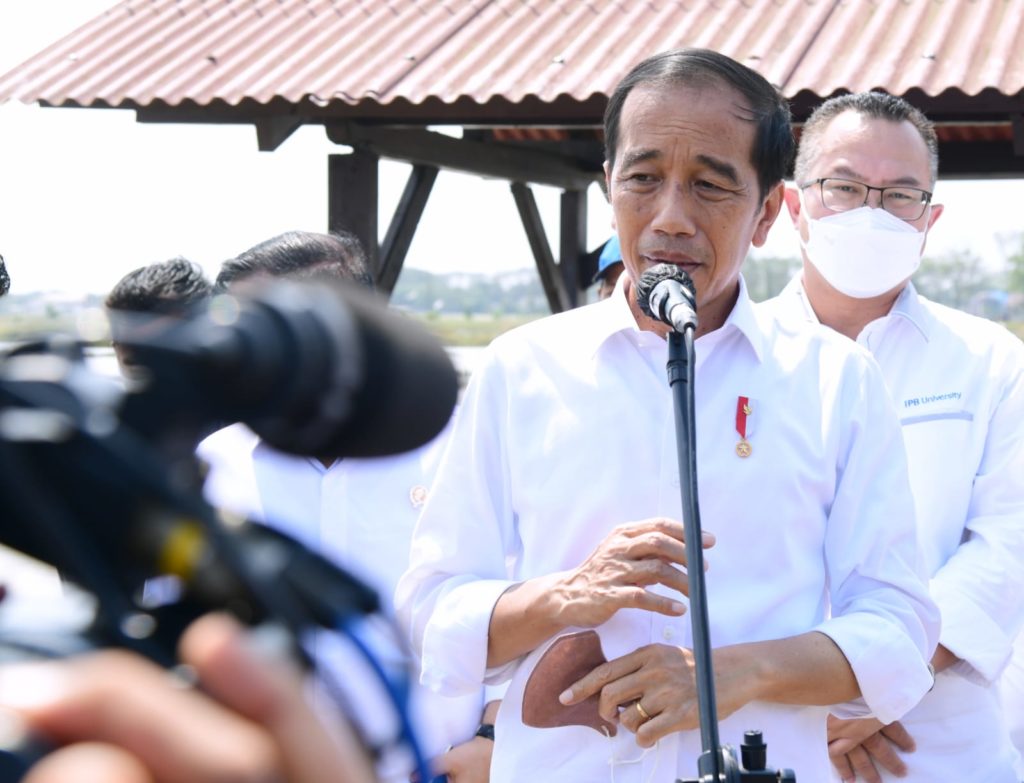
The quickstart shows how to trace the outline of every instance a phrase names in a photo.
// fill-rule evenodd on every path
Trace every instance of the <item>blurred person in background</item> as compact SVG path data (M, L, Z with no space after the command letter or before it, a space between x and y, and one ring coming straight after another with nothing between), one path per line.
M213 290L212 285L198 265L184 258L178 257L135 269L121 278L108 294L104 302L110 321L113 348L123 375L128 376L135 370L135 362L130 347L121 343L126 335L142 336L158 332L165 327L169 319L181 319L209 300Z
M597 294L599 300L607 299L615 288L616 284L624 269L619 241L617 235L613 235L605 244L599 256L598 263L598 268L592 283L599 284Z
M233 424L207 437L196 452L209 467L204 491L211 504L275 526L353 572L377 591L389 616L395 585L408 563L410 538L444 447L446 431L425 446L411 452L380 458L300 457L275 451L243 424ZM330 278L372 289L372 279L363 249L355 236L345 232L327 234L293 231L263 241L223 264L215 282L217 291L244 295L246 288L276 278L299 279ZM486 782L493 743L492 726L497 703L484 707L481 691L459 698L442 697L414 684L411 709L427 755L435 758L434 771L448 774L454 783ZM337 670L352 705L377 705L360 717L383 719L366 727L372 736L383 737L392 731L381 694L351 678L344 647L328 635L317 637L315 654ZM405 649L383 634L376 638L375 650L392 668L412 665ZM410 771L405 762L386 758L379 770L386 780L405 781Z
M6 295L9 292L11 280L8 272L6 266L3 256L0 254L0 296Z

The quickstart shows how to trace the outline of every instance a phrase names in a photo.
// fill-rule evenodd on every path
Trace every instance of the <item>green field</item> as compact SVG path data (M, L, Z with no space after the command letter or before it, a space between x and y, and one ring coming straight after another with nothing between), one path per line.
M411 317L425 325L444 344L454 346L485 346L497 336L513 328L544 316L539 315L446 315L411 313ZM7 314L0 317L0 342L17 341L54 333L73 334L75 325L74 319L67 315L47 315ZM1024 341L1024 321L1006 322L1006 327Z
M444 344L454 346L485 346L497 336L517 326L544 316L543 315L525 316L499 316L477 315L468 318L464 316L412 314L413 318L424 323ZM1006 327L1024 341L1024 321L1006 322Z
M445 345L454 346L486 346L496 337L511 329L541 317L542 315L462 315L427 314L413 313L411 317L421 322Z

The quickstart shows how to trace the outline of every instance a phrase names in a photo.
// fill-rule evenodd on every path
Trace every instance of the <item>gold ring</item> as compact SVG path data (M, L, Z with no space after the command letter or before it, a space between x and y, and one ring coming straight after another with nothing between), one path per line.
M638 713L641 716L642 722L650 721L651 717L642 706L639 699L634 704Z

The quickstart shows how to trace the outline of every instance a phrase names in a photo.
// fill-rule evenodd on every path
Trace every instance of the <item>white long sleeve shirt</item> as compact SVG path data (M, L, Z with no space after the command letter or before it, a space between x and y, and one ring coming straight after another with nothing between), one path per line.
M667 343L655 334L638 330L621 287L611 299L527 325L496 340L470 382L430 499L415 532L410 570L399 584L395 606L423 653L423 683L453 693L477 688L480 682L512 678L498 719L491 781L597 780L644 781L694 774L701 743L697 731L670 735L645 754L626 730L609 739L586 727L528 728L521 720L523 686L547 644L499 670L486 671L489 618L499 595L516 582L577 567L619 523L655 516L679 518L681 505L672 401L665 373ZM914 704L932 683L925 664L937 640L937 615L916 566L913 510L896 417L877 368L864 351L826 330L787 330L756 315L744 287L725 326L696 340L697 463L703 528L717 535L717 545L707 553L710 625L713 646L793 636L815 629L831 637L846 654L870 707L879 715L896 718ZM738 746L745 729L762 728L769 744L769 764L795 768L804 780L826 780L825 708L753 702L721 723L722 741ZM621 610L597 630L609 660L651 643L691 645L690 617L673 618L637 610ZM740 395L750 399L747 435L753 453L746 459L737 456L736 407Z
M1024 634L1019 634L1015 643L1013 656L1000 678L1000 692L1004 714L1010 737L1018 753L1016 768L1019 779L1024 780Z
M856 341L875 355L900 415L917 515L920 545L932 596L941 611L941 643L962 660L937 676L935 688L902 721L917 743L917 751L904 757L911 773L900 781L973 780L995 783L1019 780L1012 771L1015 754L1003 724L995 682L1010 658L1014 638L1024 619L1024 344L1000 325L927 301L909 284L897 299L889 314L866 325ZM818 322L798 275L767 308L805 322Z
M444 435L419 450L389 457L339 460L327 467L315 459L284 454L271 448L243 425L233 425L207 437L196 453L211 466L203 491L211 504L270 524L352 571L379 593L387 615L398 578L407 566L412 531L426 497L444 442ZM410 710L427 757L441 754L448 745L470 740L480 721L483 695L481 690L453 698L442 696L418 685L412 689ZM315 639L316 657L334 669L358 719L373 738L394 737L393 711L373 675L345 644L322 633ZM393 638L371 625L363 630L370 634L375 654L389 667L402 667L408 663L407 651ZM407 781L410 769L393 758L380 770L386 780Z

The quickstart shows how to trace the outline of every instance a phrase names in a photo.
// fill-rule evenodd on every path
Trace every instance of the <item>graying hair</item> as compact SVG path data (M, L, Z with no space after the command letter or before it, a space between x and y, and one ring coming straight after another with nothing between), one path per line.
M810 168L819 151L820 138L827 125L837 116L848 110L869 117L882 119L898 123L904 121L910 122L919 133L928 151L931 186L935 184L938 174L938 140L933 123L919 110L904 99L880 92L863 92L835 97L826 101L816 108L803 126L797 153L794 170L795 181L800 185L808 181Z

